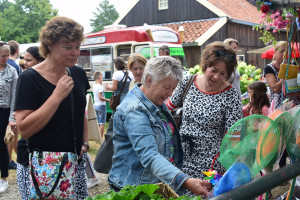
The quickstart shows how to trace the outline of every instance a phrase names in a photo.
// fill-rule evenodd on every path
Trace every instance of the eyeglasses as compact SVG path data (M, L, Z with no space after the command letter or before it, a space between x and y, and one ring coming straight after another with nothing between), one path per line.
M230 60L228 61L235 62L236 60L236 56L228 53L226 50L225 50L218 49L214 51L217 57L219 57L228 56L226 57Z
M0 41L0 47L5 46L3 45L8 45L8 43L6 42Z

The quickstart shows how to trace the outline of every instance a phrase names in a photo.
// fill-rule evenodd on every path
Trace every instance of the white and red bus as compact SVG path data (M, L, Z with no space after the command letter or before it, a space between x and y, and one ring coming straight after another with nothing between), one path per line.
M81 44L80 51L80 56L77 64L86 70L89 80L93 81L93 73L96 71L100 71L104 74L103 81L111 81L112 76L114 69L113 59L120 56L126 61L131 53L140 53L149 59L158 56L158 49L163 45L168 45L170 49L170 55L180 60L183 66L186 66L185 56L180 39L179 34L170 28L158 26L143 26L129 27L127 28L121 25L118 26L111 29L105 30L95 33L87 34L85 41ZM150 29L151 34L147 33Z

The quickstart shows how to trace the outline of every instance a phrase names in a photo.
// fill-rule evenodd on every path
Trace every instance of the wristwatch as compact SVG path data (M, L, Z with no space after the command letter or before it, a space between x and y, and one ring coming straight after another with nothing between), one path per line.
M87 147L89 151L89 147L90 147L88 142L83 142L83 144L82 145Z

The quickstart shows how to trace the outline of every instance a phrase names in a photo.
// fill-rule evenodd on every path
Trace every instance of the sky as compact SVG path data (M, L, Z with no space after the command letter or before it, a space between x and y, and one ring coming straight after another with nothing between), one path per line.
M93 12L97 11L96 7L98 7L101 0L50 0L50 2L53 6L53 8L58 9L58 15L61 16L65 16L73 19L79 23L83 26L84 26L85 31L83 32L87 33L92 31L92 29L90 26L90 19L94 18ZM133 1L134 0L109 0L111 4L113 4L121 16L124 11L126 11Z

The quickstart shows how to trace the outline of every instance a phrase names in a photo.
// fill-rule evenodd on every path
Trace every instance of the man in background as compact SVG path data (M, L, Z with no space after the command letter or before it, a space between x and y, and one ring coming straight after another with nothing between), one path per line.
M160 47L159 50L159 56L170 56L170 48L166 45L164 45Z
M7 64L11 65L12 66L17 70L18 76L22 73L22 69L21 68L16 62L16 61L19 57L19 43L13 40L12 40L8 42L8 44L10 47L11 52L10 53L8 61L7 59Z
M8 44L10 47L10 53L9 58L7 61L7 63L15 68L18 74L18 77L22 72L22 70L20 66L16 63L16 59L20 58L19 57L19 43L13 40L12 40L8 42ZM13 128L12 130L14 134L14 141L8 145L9 158L10 160L9 165L9 169L15 169L17 168L17 164L12 160L12 154L13 148L16 153L17 153L18 135L18 130L17 128Z

